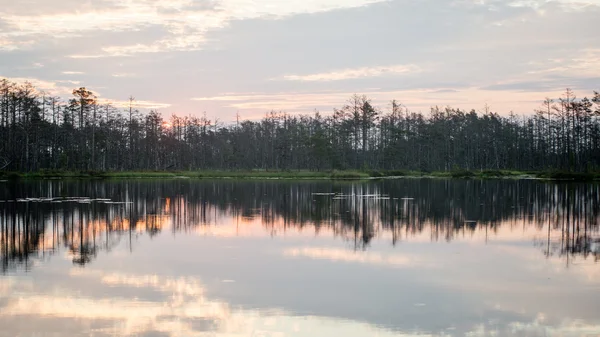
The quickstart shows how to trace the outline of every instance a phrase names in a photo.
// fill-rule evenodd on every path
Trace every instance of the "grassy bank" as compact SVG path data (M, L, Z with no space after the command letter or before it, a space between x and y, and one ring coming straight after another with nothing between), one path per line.
M389 171L370 171L368 172L371 177L425 177L448 178L511 178L531 178L536 176L535 174L517 171L499 170L493 170L473 171L465 170L443 171L430 172L412 171L393 170Z
M344 180L377 179L401 177L410 177L419 178L423 177L440 178L453 178L466 179L470 178L485 179L511 178L516 179L531 179L577 181L587 181L600 180L600 172L588 173L567 172L563 171L529 172L502 170L492 170L472 171L462 170L438 172L428 172L393 170L343 171L264 171L260 170L244 171L140 171L110 172L84 171L41 170L41 171L23 173L13 172L0 172L0 180L30 179L157 179L182 178L207 179L321 179Z
M600 172L579 172L557 171L532 171L496 170L480 170L476 171L464 170L457 170L453 171L424 172L408 171L381 171L383 172L373 171L369 175L376 177L402 176L409 177L425 177L448 178L455 178L466 179L470 178L483 179L498 179L502 178L523 179L536 179L558 181L589 181L600 180Z
M261 171L257 170L249 171L214 171L210 170L198 171L135 171L113 172L81 171L73 171L44 170L40 171L23 173L19 172L0 172L0 179L112 179L145 179L185 178L206 179L311 179L365 179L370 178L369 173L356 171Z

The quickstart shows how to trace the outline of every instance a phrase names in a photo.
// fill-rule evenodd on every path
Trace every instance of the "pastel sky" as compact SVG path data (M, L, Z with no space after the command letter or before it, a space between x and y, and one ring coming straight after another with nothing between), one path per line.
M567 86L583 97L600 88L600 0L520 0L156 0L0 0L0 76L18 81L29 80L40 88L67 98L74 87L85 86L98 94L101 100L124 101L133 94L141 108L156 108L165 115L206 114L230 122L238 111L242 118L259 118L272 109L290 113L331 112L333 107L341 107L352 93L366 94L384 109L390 99L397 99L411 110L426 112L434 105L482 110L486 104L499 113L531 113L545 97L559 97Z

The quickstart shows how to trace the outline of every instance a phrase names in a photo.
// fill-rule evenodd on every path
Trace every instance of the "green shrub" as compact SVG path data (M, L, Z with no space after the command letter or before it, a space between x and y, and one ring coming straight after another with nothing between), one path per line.
M578 172L560 171L549 171L547 172L537 173L537 177L545 179L556 180L564 180L585 181L591 181L599 178L599 174L597 173Z
M5 177L10 181L15 181L21 179L21 175L19 173L15 172L8 172Z
M331 174L331 178L334 179L362 179L367 178L370 176L366 173L354 171L341 171L333 170Z
M386 173L382 172L383 171L371 170L373 171L368 171L369 176L371 177L378 178L387 176Z
M480 172L480 175L483 177L501 177L505 176L505 173L503 171L497 170L484 170Z
M387 175L390 176L406 176L410 174L406 171L400 170L389 170L388 172L387 170Z
M450 172L450 176L453 178L471 178L475 176L475 173L471 171L465 170L457 170L459 171L454 171Z

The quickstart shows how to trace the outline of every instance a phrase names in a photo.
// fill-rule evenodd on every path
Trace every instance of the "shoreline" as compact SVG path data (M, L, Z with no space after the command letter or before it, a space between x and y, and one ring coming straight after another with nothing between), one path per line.
M32 172L0 172L0 181L19 180L37 180L92 179L226 179L249 180L373 180L415 178L469 179L531 179L547 181L600 181L600 172L586 173L559 171L546 171L528 172L501 170L465 171L467 170L432 172L406 171L395 170L391 171L370 170L364 171L347 170L337 171L225 171L134 171L110 172L88 171L65 171L43 170Z

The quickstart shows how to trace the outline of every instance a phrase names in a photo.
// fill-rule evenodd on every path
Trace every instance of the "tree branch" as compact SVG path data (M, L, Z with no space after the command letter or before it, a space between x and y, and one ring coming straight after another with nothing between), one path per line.
M0 157L0 159L2 162L0 164L0 170L2 170L7 167L11 164L11 163L12 162L7 159L3 157Z

